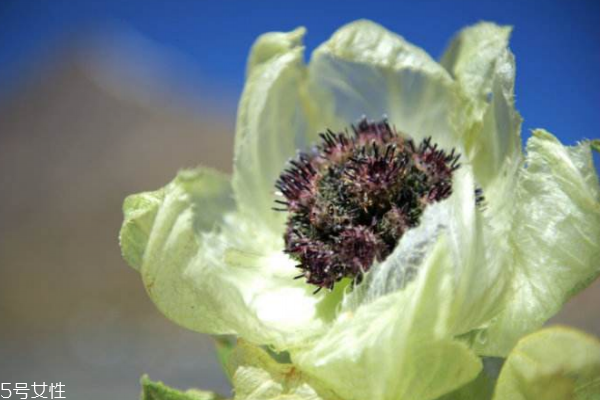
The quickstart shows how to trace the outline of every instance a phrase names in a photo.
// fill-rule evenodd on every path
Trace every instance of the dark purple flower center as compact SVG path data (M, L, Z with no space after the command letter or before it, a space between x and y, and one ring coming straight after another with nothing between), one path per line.
M394 249L399 240L407 230L417 225L427 205L447 198L452 192L452 174L460 165L454 150L447 154L428 138L417 144L413 140L398 132L385 121L374 122L364 119L356 126L351 126L355 134L329 132L320 134L322 142L309 153L300 153L278 179L276 186L285 200L275 200L280 205L286 206L276 210L289 212L285 234L285 252L298 262L297 266L303 273L296 278L305 278L307 282L321 288L332 289L335 283L346 277L358 283L375 261L383 261Z

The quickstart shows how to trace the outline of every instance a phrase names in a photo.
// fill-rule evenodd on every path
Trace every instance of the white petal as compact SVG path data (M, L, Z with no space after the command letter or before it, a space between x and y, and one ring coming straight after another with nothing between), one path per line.
M283 170L287 161L296 154L297 150L307 148L310 142L307 137L308 133L316 130L313 121L314 106L306 91L306 69L303 63L303 51L302 38L305 32L303 27L288 33L269 33L259 37L253 47L248 64L247 80L239 106L236 133L233 187L240 211L246 216L274 230L280 229L285 216L272 210L274 203L275 182Z
M371 119L380 119L384 114L400 130L418 140L431 135L436 142L447 149L457 145L455 130L450 119L453 109L457 104L452 79L445 69L438 64L424 51L378 25L368 21L357 21L341 28L325 43L315 51L309 66L309 73L312 86L320 89L329 96L327 103L334 108L326 114L334 113L335 118L328 122L330 128L342 129L364 115Z
M331 328L312 346L292 352L293 361L304 371L332 389L343 398L347 400L369 399L376 400L407 398L432 399L452 390L475 377L481 367L478 358L463 345L451 339L448 324L452 307L453 283L453 270L448 251L448 239L442 231L437 242L412 281L406 284L405 288L377 298L360 306L354 310L345 308Z
M544 130L536 130L527 147L528 154L526 166L522 169L515 194L513 226L509 239L512 249L514 275L511 294L504 305L504 310L487 331L483 331L475 345L482 354L505 356L520 337L538 328L561 308L565 301L585 287L600 274L600 193L600 188L591 157L590 143L586 142L574 147L565 147L553 136Z
M230 184L224 176L208 170L183 171L170 185L157 192L131 196L126 202L126 218L121 235L122 248L126 259L140 272L150 297L164 314L181 325L190 329L211 334L236 334L260 344L271 344L279 348L294 346L320 330L332 315L330 301L322 294L314 296L311 287L292 278L297 273L293 262L280 252L282 239L234 213Z
M463 103L456 109L458 124L464 127L463 138L467 158L472 162L477 183L481 185L488 200L489 214L499 213L501 208L509 202L516 172L522 160L520 132L522 119L514 107L514 92L515 70L514 56L508 47L511 28L488 23L479 23L460 32L452 42L442 59L442 63L456 80L463 98Z

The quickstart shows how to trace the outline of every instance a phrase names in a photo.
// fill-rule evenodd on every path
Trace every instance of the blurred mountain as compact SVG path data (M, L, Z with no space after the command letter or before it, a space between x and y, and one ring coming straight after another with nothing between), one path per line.
M232 159L234 116L223 111L207 97L205 102L187 94L177 71L167 69L159 51L150 51L151 46L112 35L108 39L85 41L42 63L11 95L0 102L0 287L0 372L5 382L61 381L66 384L66 397L87 399L138 398L138 375L147 371L154 378L179 386L202 386L227 392L228 385L219 370L209 338L179 329L157 312L145 293L139 276L121 260L117 237L122 218L121 205L126 195L163 186L174 177L178 169L202 164L229 172Z

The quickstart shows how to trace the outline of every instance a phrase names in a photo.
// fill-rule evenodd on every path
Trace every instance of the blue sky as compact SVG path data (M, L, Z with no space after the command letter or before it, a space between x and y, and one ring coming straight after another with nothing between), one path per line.
M148 1L63 1L59 0L21 1L1 0L0 5L0 90L14 87L28 70L53 54L68 42L91 33L126 27L137 32L154 42L185 56L186 62L202 81L210 82L212 88L218 87L229 100L231 110L235 110L235 101L243 87L244 69L248 50L257 35L269 30L289 30L302 24L308 28L306 43L309 52L341 25L358 18L369 18L404 36L408 40L424 48L435 57L439 57L454 32L466 25L483 19L514 26L512 49L517 59L517 106L525 119L524 130L543 126L569 144L585 137L600 137L600 2L592 0L552 1L359 1L327 2L307 0L301 1Z

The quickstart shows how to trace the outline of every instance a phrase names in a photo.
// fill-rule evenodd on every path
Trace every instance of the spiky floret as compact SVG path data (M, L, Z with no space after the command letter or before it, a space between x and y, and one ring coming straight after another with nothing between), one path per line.
M442 150L428 138L417 144L410 138L398 132L385 121L375 122L364 119L356 126L352 126L353 134L328 132L320 134L322 142L307 153L300 153L278 179L276 187L284 200L276 200L279 206L276 210L289 212L284 239L286 253L299 262L297 266L303 273L296 278L305 278L307 282L321 288L333 288L334 284L343 278L350 278L358 282L375 261L381 261L389 255L405 232L418 224L426 205L448 198L452 190L452 173L460 166L458 162L460 155Z

